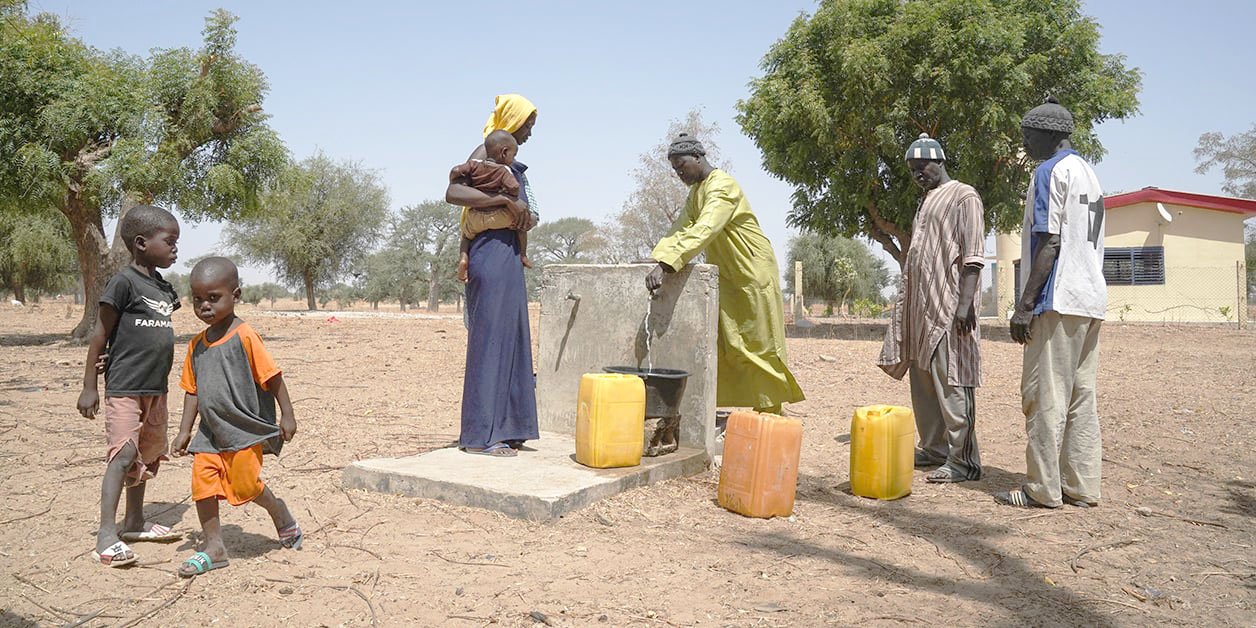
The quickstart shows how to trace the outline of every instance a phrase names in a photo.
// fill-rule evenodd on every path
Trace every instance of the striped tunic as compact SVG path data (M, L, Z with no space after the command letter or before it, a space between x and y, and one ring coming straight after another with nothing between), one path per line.
M913 221L911 242L903 272L899 295L877 364L895 379L901 379L911 365L926 371L938 343L945 340L948 348L947 378L950 385L972 387L981 386L979 339L979 325L971 334L962 336L954 332L954 316L958 306L960 269L964 265L984 266L984 239L983 204L977 192L969 185L951 180L927 192ZM980 310L980 285L973 303Z

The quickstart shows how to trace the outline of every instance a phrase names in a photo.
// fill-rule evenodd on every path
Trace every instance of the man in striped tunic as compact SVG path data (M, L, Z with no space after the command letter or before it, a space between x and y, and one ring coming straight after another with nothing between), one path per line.
M983 201L973 187L950 178L945 170L945 154L937 141L923 134L908 149L906 157L914 181L926 191L913 220L911 240L903 270L899 298L877 364L896 380L910 373L911 396L920 443L915 455L916 467L938 467L925 476L929 482L955 482L980 479L981 467L974 427L975 417L974 389L980 385L979 329L977 324L978 282L984 259Z

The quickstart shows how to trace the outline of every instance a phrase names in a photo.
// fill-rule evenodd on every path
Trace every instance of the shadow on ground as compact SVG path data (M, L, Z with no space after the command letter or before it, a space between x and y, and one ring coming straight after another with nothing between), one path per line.
M222 528L223 542L227 549L229 560L255 558L284 549L278 540L278 536L266 536L244 531L238 524L224 524ZM188 552L188 556L199 550L203 540L203 535L198 528L191 538L179 546L177 550Z
M7 628L37 628L41 625L37 622L15 613L7 609L0 609L0 627Z
M787 556L802 555L825 560L849 575L869 582L884 581L898 584L912 590L929 591L945 596L966 598L989 608L997 617L971 617L973 623L1023 623L1029 625L1052 623L1094 626L1113 626L1112 618L1096 611L1069 590L1048 584L1043 574L1018 557L996 548L994 541L1019 534L1014 528L998 522L984 522L974 518L916 510L927 506L905 501L880 502L850 495L848 482L831 488L823 477L800 478L798 499L858 511L874 520L875 525L889 526L906 536L922 539L924 551L932 544L937 556L953 563L953 573L942 575L924 572L907 561L894 562L877 554L874 547L853 536L833 534L831 545L795 537L788 532L774 532L753 536L743 544ZM991 499L984 494L1005 490L1023 480L1024 475L986 466L984 480L956 485L982 494L972 498Z

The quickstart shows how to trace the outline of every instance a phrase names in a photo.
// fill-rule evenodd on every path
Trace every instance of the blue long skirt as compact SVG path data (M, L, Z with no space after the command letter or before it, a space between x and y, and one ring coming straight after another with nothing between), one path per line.
M517 235L513 230L488 230L477 235L470 245L469 280L466 286L466 306L468 314L468 340L461 418L460 448L484 448L499 442L520 441L539 438L526 288Z

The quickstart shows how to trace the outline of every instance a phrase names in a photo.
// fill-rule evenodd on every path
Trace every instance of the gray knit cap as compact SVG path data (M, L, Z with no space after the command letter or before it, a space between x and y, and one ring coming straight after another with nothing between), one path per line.
M707 153L701 143L687 133L680 133L671 143L668 150L668 157L684 155L703 156Z
M909 160L916 159L920 159L938 161L946 161L945 154L939 142L932 138L931 139L927 133L923 133L908 147L905 159Z
M1025 114L1022 120L1022 127L1027 128L1058 132L1071 133L1075 127L1072 115L1067 109L1060 105L1055 97L1049 95L1043 105L1035 107Z

